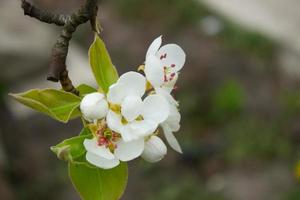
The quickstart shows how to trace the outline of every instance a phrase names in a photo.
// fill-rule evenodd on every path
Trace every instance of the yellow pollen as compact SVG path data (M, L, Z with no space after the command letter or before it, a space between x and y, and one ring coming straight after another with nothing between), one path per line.
M121 120L121 121L123 125L129 124L128 123L128 122L123 116Z
M118 114L121 114L121 106L117 104L115 104L109 103L109 108L113 111Z
M142 117L141 115L137 117L136 120L137 121L142 121L144 119L143 116Z

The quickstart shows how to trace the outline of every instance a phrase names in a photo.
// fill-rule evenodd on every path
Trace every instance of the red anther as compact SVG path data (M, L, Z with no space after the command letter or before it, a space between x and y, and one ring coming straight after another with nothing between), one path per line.
M176 74L174 73L173 73L170 75L172 78L175 77Z
M167 54L165 54L167 53L163 54L160 56L160 60L161 60L167 57Z
M174 64L172 64L171 67L173 68L177 65Z
M107 139L103 137L99 137L98 142L99 147L100 146L105 145L108 143Z

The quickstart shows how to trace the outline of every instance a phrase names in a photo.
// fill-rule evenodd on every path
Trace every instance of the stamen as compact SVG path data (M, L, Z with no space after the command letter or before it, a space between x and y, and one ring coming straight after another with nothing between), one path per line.
M171 67L173 68L177 65L174 64L172 64Z
M167 79L166 73L164 76L164 82L165 82L169 81Z
M112 136L111 140L114 142L117 142L121 137L122 136L118 133L112 132Z
M98 140L98 145L101 146L105 145L106 146L108 142L106 138L102 137L99 137Z
M174 73L173 73L170 75L172 78L175 77L176 74Z

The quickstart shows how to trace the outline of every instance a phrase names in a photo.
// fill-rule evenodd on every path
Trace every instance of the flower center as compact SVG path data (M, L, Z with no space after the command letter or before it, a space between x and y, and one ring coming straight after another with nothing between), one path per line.
M113 131L109 129L104 129L106 130L99 129L96 133L97 140L98 142L98 146L104 146L110 150L113 154L114 151L117 147L116 143L121 137L121 135L120 134Z

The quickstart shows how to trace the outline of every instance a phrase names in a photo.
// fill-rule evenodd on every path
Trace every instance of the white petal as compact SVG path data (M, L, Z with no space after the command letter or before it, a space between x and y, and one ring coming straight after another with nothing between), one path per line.
M121 110L122 116L124 116L127 121L130 122L136 119L140 114L142 106L142 102L143 104L141 97L135 96L127 96L124 100L121 106Z
M177 140L171 130L167 125L163 124L162 125L162 129L163 127L164 134L167 140L167 141L172 148L179 153L182 153L182 150Z
M186 54L185 53L181 47L175 44L168 44L166 45L161 47L156 55L158 57L159 57L166 54L166 58L165 58L161 60L164 66L170 67L173 65L175 65L175 67L171 67L176 71L179 71L184 66L186 58Z
M151 85L155 87L160 86L164 83L164 70L162 62L155 56L153 55L151 55L147 57L145 63L145 67L144 71L147 79L151 84Z
M109 88L109 90L107 94L107 98L108 102L115 104L121 104L123 100L126 95L125 90L126 86L123 84L116 83L112 85Z
M171 130L171 131L176 132L180 129L180 124L181 116L176 106L172 105L171 107L170 105L170 113L167 119L164 123L165 124L167 124Z
M142 74L135 72L131 71L124 74L120 77L117 83L124 84L125 88L124 94L125 92L127 97L129 95L130 95L142 97L144 95L146 87L146 79Z
M154 40L149 47L146 54L146 58L151 55L155 55L160 47L162 42L162 36L160 36Z
M173 105L178 106L180 105L178 103L170 93L170 91L165 89L166 88L157 87L156 89L155 87L155 92L159 95L160 95L164 96L169 103L169 104Z
M167 153L167 148L166 146L160 138L156 136L152 136L150 139L145 142L145 147L143 152L141 156L145 160L152 163L160 161Z
M97 155L90 152L87 152L86 155L86 160L90 163L100 168L106 169L110 169L115 167L119 165L120 161L117 159L116 158L112 160L110 160L100 157Z
M121 116L110 110L107 115L106 119L108 127L112 130L118 133L120 133L124 125L122 124L121 120Z
M140 137L144 137L149 135L153 133L157 128L158 127L158 123L155 122L150 120L142 120L140 121L136 121L131 123L130 125L132 132L136 135Z
M83 98L80 105L80 109L82 113L84 118L90 122L95 120L104 118L106 115L108 111L108 104L106 100L104 95L100 93L96 92L87 95Z
M141 113L145 120L150 120L159 124L160 123L166 120L169 114L169 104L166 99L162 96L157 94L147 96L143 102L143 107Z
M140 156L142 153L144 149L144 140L142 137L141 139L130 141L132 142L127 142L121 141L117 143L117 147L115 151L115 156L122 161L129 161L134 159Z
M105 159L112 160L116 157L109 151L109 149L104 146L98 146L97 141L95 138L93 139L85 139L84 142L84 146L88 152L95 154L96 156L104 158Z
M135 134L135 133L132 129L130 123L122 127L121 131L120 132L121 135L123 140L126 142L131 142L129 141L135 140L139 138L139 136Z
M117 104L121 104L125 97L129 95L137 96L141 97L144 95L146 87L146 78L142 75L136 72L128 72L124 74L123 74L116 83L110 86L107 96L107 98L110 103Z

